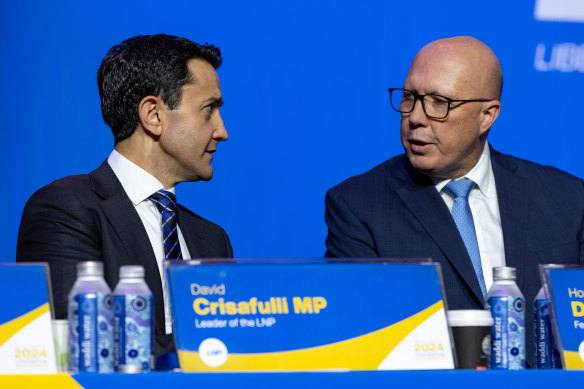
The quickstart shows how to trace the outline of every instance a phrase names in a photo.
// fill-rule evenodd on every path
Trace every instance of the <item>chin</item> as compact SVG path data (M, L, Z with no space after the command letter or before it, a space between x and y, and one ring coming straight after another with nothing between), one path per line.
M214 170L213 170L212 166L208 165L206 166L194 166L189 169L184 171L185 178L184 182L208 181L213 177Z
M203 172L199 173L197 181L208 181L212 179L213 175L213 171L212 169L208 172Z
M407 155L409 160L411 164L417 171L425 173L432 170L432 165L431 161L429 161L427 157L419 155L414 154L408 151Z
M414 169L418 172L424 175L431 177L435 177L439 176L439 171L435 165L431 163L431 161L424 160L418 156L412 157L408 155L409 160Z

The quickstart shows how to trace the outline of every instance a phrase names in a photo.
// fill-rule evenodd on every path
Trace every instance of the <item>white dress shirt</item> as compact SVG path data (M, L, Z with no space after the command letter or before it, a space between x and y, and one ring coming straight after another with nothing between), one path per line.
M469 195L469 204L473 217L480 254L485 285L488 292L493 283L492 267L505 266L505 258L503 237L499 207L494 176L491 163L489 144L486 143L482 154L477 164L464 176L476 183ZM448 179L436 183L436 187L451 212L454 200L453 196L442 189L452 180Z
M158 264L162 285L164 302L165 324L166 333L172 333L172 325L168 287L164 269L165 254L164 250L161 217L159 210L149 198L153 193L165 188L156 178L146 171L123 156L114 149L108 159L108 163L121 183L126 193L132 202L145 228ZM177 226L179 241L183 258L190 258L189 252L179 226ZM175 188L167 189L170 192L175 193Z

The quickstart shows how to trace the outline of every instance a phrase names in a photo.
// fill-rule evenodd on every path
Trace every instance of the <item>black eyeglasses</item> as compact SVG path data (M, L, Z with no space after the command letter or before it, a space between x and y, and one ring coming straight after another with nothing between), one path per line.
M492 101L492 99L452 99L444 96L432 94L422 95L410 90L401 88L389 88L391 105L394 110L403 113L409 113L413 111L417 100L421 101L422 107L425 114L429 117L435 119L443 119L447 117L452 103L459 102L483 102Z

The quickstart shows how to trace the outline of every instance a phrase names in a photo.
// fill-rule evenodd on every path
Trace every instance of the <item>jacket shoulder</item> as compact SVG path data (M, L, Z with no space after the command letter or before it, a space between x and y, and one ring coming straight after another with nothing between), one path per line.
M52 182L42 187L32 194L27 203L27 205L37 202L49 201L53 199L61 201L65 201L72 198L77 198L81 201L88 198L89 194L91 191L91 184L88 174L77 175L67 176Z
M387 190L387 185L393 186L397 185L398 178L402 177L406 172L405 164L408 157L402 154L394 157L374 167L366 172L348 178L339 184L329 190L333 192L350 193L370 193L381 187Z
M580 187L584 186L584 181L580 178L573 175L567 172L552 166L539 164L538 163L495 151L493 151L493 163L515 172L520 176L530 180L535 180L541 183L549 185L566 185Z

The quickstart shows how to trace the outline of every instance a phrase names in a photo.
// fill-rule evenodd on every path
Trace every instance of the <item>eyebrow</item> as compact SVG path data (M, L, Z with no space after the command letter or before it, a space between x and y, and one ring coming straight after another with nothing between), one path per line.
M211 104L217 105L219 107L223 106L224 102L222 97L220 96L212 96L208 98L204 100L203 100L202 104L206 106L206 105Z

